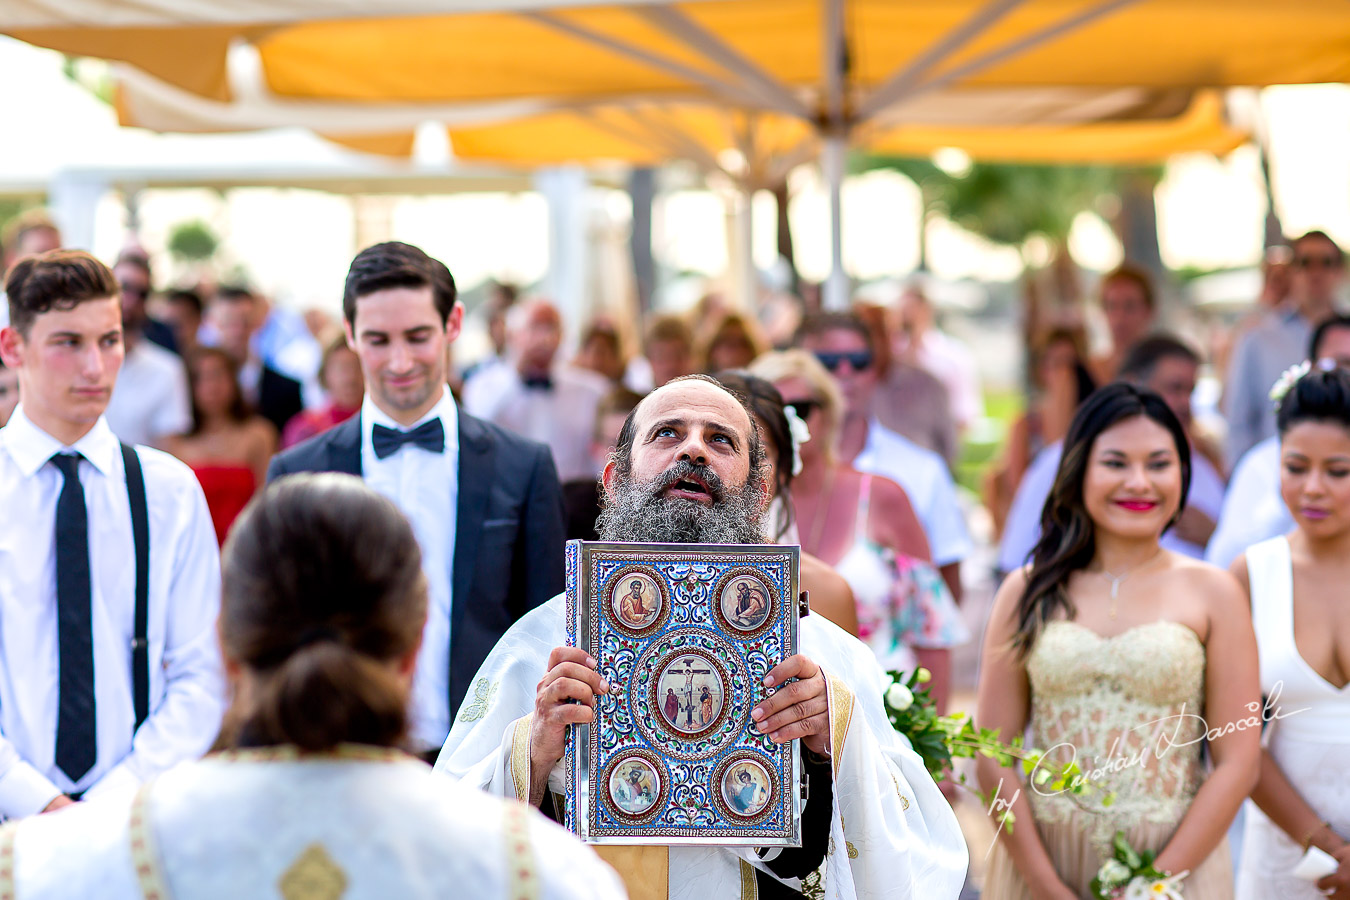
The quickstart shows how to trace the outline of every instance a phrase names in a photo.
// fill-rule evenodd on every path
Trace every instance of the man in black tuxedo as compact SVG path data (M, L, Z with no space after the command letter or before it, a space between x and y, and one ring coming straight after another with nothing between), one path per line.
M443 264L410 245L391 241L365 249L352 261L343 295L346 338L361 360L367 390L360 414L272 459L268 480L298 471L333 471L354 474L394 501L410 518L422 549L429 596L428 620L414 678L412 742L417 750L434 754L443 743L475 673L499 638L519 617L564 589L562 500L554 463L547 448L459 411L446 385L447 347L459 336L463 315L452 276Z

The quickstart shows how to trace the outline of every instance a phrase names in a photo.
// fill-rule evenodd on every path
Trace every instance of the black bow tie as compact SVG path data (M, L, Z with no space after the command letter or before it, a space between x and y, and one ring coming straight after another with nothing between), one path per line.
M445 448L445 434L441 418L435 418L410 431L401 431L376 424L372 427L372 446L378 459L385 459L407 444L411 444L433 453L443 453Z
M522 376L522 383L526 389L541 390L550 390L554 384L549 374L540 375Z

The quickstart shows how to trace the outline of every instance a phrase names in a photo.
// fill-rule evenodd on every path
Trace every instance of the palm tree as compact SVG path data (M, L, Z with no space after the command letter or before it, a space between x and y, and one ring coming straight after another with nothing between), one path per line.
M1038 332L1046 308L1073 305L1082 300L1077 267L1068 248L1069 233L1077 214L1114 205L1117 211L1111 217L1128 257L1161 275L1162 267L1158 250L1153 190L1161 176L1160 168L1126 169L1101 166L1075 166L974 163L964 172L949 172L925 159L861 157L855 161L854 171L876 168L894 169L914 181L922 193L920 270L926 268L927 253L922 236L931 217L939 215L994 243L1013 247L1022 254L1026 270L1027 338ZM1029 253L1038 237L1050 246L1049 261L1038 270Z

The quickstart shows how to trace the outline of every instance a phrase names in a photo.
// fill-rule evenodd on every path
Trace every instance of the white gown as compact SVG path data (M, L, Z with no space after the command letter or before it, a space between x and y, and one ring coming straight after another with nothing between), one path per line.
M571 835L523 805L503 802L431 771L424 763L394 751L350 746L333 753L299 758L293 748L272 748L221 753L171 769L130 796L81 803L64 810L19 821L0 832L0 897L124 900L230 900L237 898L281 898L287 900L371 900L455 897L566 900L619 900L625 895L613 871Z
M784 880L792 888L825 900L864 898L954 900L961 890L968 861L967 847L951 808L916 755L888 723L881 698L884 677L871 652L862 643L817 614L800 620L800 651L824 668L829 685L834 777L830 848L818 879L806 886L796 879ZM529 791L529 729L537 682L545 673L551 649L565 644L565 595L560 595L520 619L502 638L478 672L435 767L497 795L526 799ZM647 895L679 900L730 900L753 895L756 869L772 875L752 848L682 847L655 848L663 857L645 872L665 872L667 883ZM562 762L550 772L550 790L564 793ZM644 881L628 874L630 890ZM652 865L649 853L639 865Z
M1291 551L1286 537L1279 537L1251 546L1246 552L1255 630L1258 642L1262 692L1268 696L1272 715L1284 716L1268 723L1264 744L1297 792L1339 835L1350 836L1350 684L1338 690L1317 673L1300 655L1294 639ZM1291 873L1304 853L1301 847L1253 804L1248 804L1244 846L1237 884L1238 900L1319 900L1323 896L1314 884L1294 878Z

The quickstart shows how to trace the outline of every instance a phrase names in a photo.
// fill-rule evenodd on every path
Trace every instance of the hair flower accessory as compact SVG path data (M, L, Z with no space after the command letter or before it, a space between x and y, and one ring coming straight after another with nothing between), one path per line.
M1271 388L1268 395L1277 407L1297 382L1311 371L1312 365L1308 359L1288 368L1280 376Z
M794 408L786 405L783 410L788 423L792 442L793 459L792 474L794 478L802 471L802 462L800 452L800 447L811 439L811 434L805 421L799 416Z

